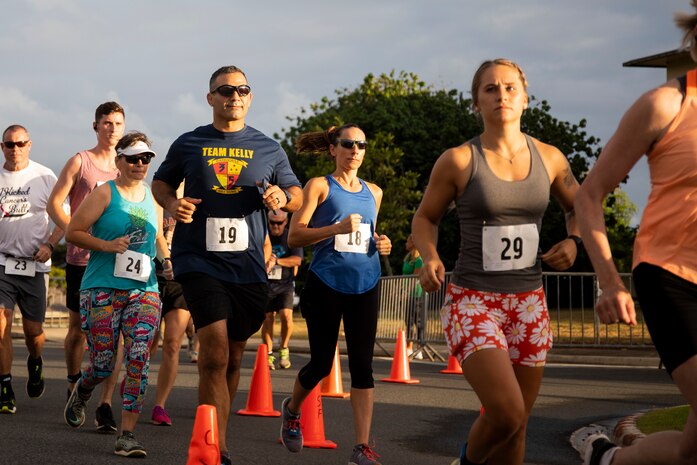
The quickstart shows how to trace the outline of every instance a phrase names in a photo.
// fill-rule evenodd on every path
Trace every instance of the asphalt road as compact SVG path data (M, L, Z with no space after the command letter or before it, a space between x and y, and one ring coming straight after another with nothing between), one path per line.
M684 403L668 376L656 367L613 367L593 365L552 364L547 368L539 399L530 422L526 464L545 465L579 465L580 459L569 443L569 436L575 429L593 422L615 419L646 409ZM377 382L373 426L375 444L384 464L449 464L457 454L468 427L478 413L480 403L461 376L439 374L444 365L427 362L411 362L412 377L421 380L420 384L406 385ZM47 388L43 398L30 400L23 389L26 379L26 351L21 340L15 340L14 389L17 395L17 414L0 416L0 464L122 464L129 460L112 454L115 436L98 434L93 426L96 398L90 403L86 425L76 431L63 422L66 385L62 347L59 340L48 342L43 355ZM228 435L234 463L247 465L278 464L326 465L347 463L353 442L350 400L324 398L323 409L326 438L338 443L338 449L304 449L300 454L291 454L277 443L280 419L232 415ZM188 362L186 351L182 350L180 374L166 407L175 424L171 427L160 427L149 424L159 363L159 352L151 367L151 385L146 397L146 404L135 434L147 448L148 457L142 461L160 464L185 464L197 401L197 366ZM274 406L278 409L282 400L290 392L296 371L307 361L307 355L292 353L293 368L272 372ZM256 351L246 352L239 394L233 403L233 412L245 407ZM375 379L380 379L389 375L392 360L378 357L375 362ZM342 356L344 388L349 386L347 360ZM259 341L251 341L249 346L254 350Z

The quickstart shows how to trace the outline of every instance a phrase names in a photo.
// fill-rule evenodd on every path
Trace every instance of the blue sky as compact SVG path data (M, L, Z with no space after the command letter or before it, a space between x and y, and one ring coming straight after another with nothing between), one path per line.
M263 1L254 2L161 0L108 2L69 0L4 1L3 26L0 30L0 48L4 61L0 75L0 127L20 122L30 130L33 141L32 158L59 172L69 156L96 143L91 125L95 107L106 100L117 100L127 109L126 128L141 130L151 136L161 161L171 142L180 134L212 120L205 98L209 75L221 65L236 64L246 71L255 96L247 123L271 135L287 126L287 117L341 88L358 86L366 74L403 70L413 72L438 88L454 88L467 92L475 68L485 59L504 56L520 63L528 76L530 93L551 103L553 116L572 122L588 119L588 133L607 141L625 110L640 94L665 80L664 70L623 68L621 62L677 48L681 37L672 20L674 11L688 10L689 0L526 0L433 0L429 2L404 0L333 2L325 0ZM630 174L630 185L623 187L641 209L648 193L648 178L644 161Z

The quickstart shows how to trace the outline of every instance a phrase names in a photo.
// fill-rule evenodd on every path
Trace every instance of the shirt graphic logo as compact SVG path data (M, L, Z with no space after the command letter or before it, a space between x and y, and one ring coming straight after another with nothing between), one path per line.
M29 198L31 187L24 189L20 187L4 187L0 189L0 218L11 217L18 217L23 216L29 213L31 208L31 203Z
M217 193L226 194L235 194L241 191L242 187L235 187L236 181L238 180L241 170L248 166L247 162L232 158L220 158L208 161L208 165L213 167L217 179L221 186L213 186L213 190Z

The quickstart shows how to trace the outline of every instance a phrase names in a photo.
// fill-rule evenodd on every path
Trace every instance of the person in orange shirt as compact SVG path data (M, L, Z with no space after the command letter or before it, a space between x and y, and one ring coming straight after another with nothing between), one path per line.
M652 188L634 246L633 267L634 286L653 342L668 372L691 406L684 432L670 431L653 434L629 447L619 448L602 434L591 435L585 442L584 463L592 465L692 464L697 463L697 306L697 174L697 70L692 70L685 76L671 80L641 96L628 110L577 194L575 206L584 244L596 272L601 293L595 307L602 323L623 323L635 325L637 321L633 298L624 285L613 262L603 214L603 200L626 176L643 154L647 154ZM697 13L676 15L676 23L684 32L684 43L689 44L692 58L697 62ZM692 0L692 5L697 11L697 0Z

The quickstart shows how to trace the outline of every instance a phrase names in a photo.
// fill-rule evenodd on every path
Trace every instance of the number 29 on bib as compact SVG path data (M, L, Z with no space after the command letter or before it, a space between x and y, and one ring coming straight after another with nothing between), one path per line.
M484 271L501 271L518 270L531 267L536 263L539 240L539 234L536 223L528 224L501 226L485 226L482 230L482 255Z

